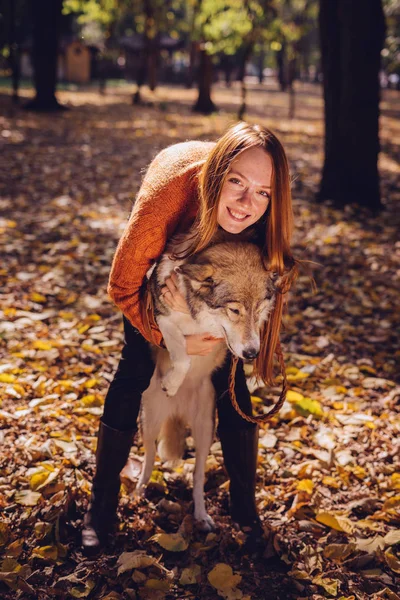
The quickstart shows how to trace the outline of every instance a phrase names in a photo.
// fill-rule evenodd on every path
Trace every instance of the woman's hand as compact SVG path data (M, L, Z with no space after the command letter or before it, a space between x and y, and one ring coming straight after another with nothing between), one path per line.
M221 343L221 341L224 341L224 338L214 338L211 334L205 333L200 334L193 334L185 336L186 344L186 351L188 355L206 356L214 350L215 346Z
M165 284L161 289L162 295L161 293L160 299L162 302L172 309L186 314L190 314L188 306L185 299L179 291L177 285L177 276L174 272L170 277L166 279Z

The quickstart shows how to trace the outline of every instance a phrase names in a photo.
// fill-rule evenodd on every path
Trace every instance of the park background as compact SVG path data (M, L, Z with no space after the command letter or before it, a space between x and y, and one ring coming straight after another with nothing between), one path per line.
M1 246L0 479L0 595L6 599L91 598L122 600L136 598L321 599L398 599L400 586L400 525L398 283L399 276L398 229L400 116L399 55L400 3L396 0L131 0L12 0L3 4L0 16L0 141L2 148L0 215ZM142 452L139 437L124 472L119 529L115 544L96 560L84 559L80 550L80 527L90 494L98 422L107 387L115 372L122 341L121 315L105 294L112 257L149 161L165 146L189 139L215 140L239 118L271 127L284 143L291 165L296 230L293 250L297 258L311 262L292 292L281 338L291 390L282 411L260 431L257 501L270 535L262 554L247 554L244 535L232 528L227 509L227 488L220 445L215 439L207 464L207 504L220 529L206 536L192 529L190 480L194 455L190 442L185 460L175 471L157 465L145 500L131 497L141 464ZM280 379L272 389L261 388L248 376L256 413L267 411L280 393Z

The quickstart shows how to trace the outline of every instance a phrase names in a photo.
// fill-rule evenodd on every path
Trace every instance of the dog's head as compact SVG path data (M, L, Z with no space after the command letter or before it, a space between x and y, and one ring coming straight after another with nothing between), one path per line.
M277 287L280 283L280 277L264 268L260 249L255 244L226 242L215 245L192 257L175 270L185 278L188 291L189 306L194 317L206 314L219 329L229 348L238 358L255 359L260 351L260 333L262 324L266 321L274 305Z

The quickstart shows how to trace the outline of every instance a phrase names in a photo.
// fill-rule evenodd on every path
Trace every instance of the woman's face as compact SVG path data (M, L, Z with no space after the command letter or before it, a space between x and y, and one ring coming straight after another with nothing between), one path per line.
M266 211L271 198L272 160L265 150L259 147L254 147L243 152L232 163L222 188L219 202L217 220L219 225L226 231L234 234L239 233L260 219Z

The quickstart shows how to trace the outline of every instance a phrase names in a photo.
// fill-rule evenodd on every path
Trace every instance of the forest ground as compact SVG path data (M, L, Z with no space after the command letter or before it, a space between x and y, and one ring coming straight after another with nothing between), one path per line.
M233 528L227 511L227 486L219 441L215 440L207 463L206 504L219 529L208 536L192 529L190 484L194 453L189 450L185 460L175 471L157 464L145 500L131 496L144 453L138 439L124 473L119 528L115 541L100 558L87 560L80 551L80 528L90 492L97 429L106 390L117 365L122 339L122 318L105 293L110 264L145 169L158 150L185 139L216 139L236 117L240 90L216 86L213 94L220 112L207 118L190 112L197 92L163 85L153 94L144 89L145 106L131 106L133 86L109 87L103 97L95 89L60 91L58 96L71 110L52 115L37 114L10 107L10 89L3 88L0 95L0 142L3 150L0 197L1 275L0 437L1 451L0 505L4 516L0 524L0 596L6 599L37 598L178 599L342 599L400 598L400 545L399 390L397 320L399 264L397 233L400 172L400 93L385 89L382 100L380 165L384 211L376 218L355 206L341 210L315 203L323 158L323 106L320 86L301 84L297 86L295 118L288 119L289 97L272 86L250 85L247 120L271 126L283 141L291 162L296 230L294 256L308 261L318 289L314 292L305 271L291 294L282 340L291 392L281 412L260 431L257 501L267 531L265 547L253 554L246 551L245 536ZM256 412L267 410L281 388L259 388L249 379ZM32 96L32 89L22 89L23 98Z

